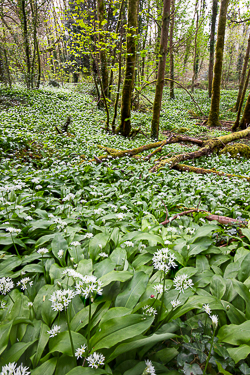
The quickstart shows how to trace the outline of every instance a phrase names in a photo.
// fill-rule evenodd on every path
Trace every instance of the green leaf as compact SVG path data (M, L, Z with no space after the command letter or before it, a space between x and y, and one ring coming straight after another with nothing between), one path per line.
M78 264L77 268L77 272L78 272L84 276L87 275L92 275L93 269L93 264L92 259L82 259Z
M65 331L60 333L55 337L51 338L49 342L49 347L50 353L57 352L59 352L65 354L69 356L72 356L72 350L70 341L69 332ZM73 331L71 331L74 347L75 348L81 347L81 345L86 344L87 340L86 341L85 337L80 334Z
M244 282L249 276L250 262L250 253L248 253L244 258L243 262L241 263L241 267L238 273L238 279L240 282Z
M248 289L245 285L238 281L234 279L232 280L233 284L233 285L238 294L245 300L246 306L246 315L247 319L250 319L250 293Z
M117 281L124 282L132 278L133 274L131 272L127 271L112 271L102 276L99 280L102 282L103 286L105 286L109 284L114 281Z
M208 248L212 243L213 241L208 237L204 237L197 239L194 243L190 245L190 249L188 255L190 257L199 254L208 249Z
M97 350L103 348L110 348L118 343L133 337L137 336L147 330L151 325L155 317L152 317L142 320L142 316L138 314L133 314L131 315L126 315L116 318L110 319L99 325L99 330L91 339L91 346Z
M7 363L17 362L19 359L27 349L37 341L38 340L34 340L34 341L26 343L24 342L18 342L12 345L10 349L5 352L4 351L4 355L2 355L1 365L3 365Z
M216 360L216 362L219 372L220 373L224 375L234 375L232 374L227 371L223 369L222 365L218 362Z
M41 328L40 335L39 339L38 344L35 355L33 359L33 367L36 367L39 362L43 352L49 340L49 334L46 332L50 330L50 329L47 325L42 322L41 323Z
M154 334L148 337L138 338L140 339L128 340L130 341L119 345L109 357L107 361L107 363L111 361L121 354L127 352L131 350L134 350L140 347L144 346L148 344L154 344L158 342L168 340L176 336L175 334L170 333L166 332L168 333L158 334Z
M57 312L51 309L51 301L49 301L50 298L53 293L56 289L53 285L44 285L38 292L34 300L34 305L33 305L37 318L37 319L41 319L42 316L43 321L49 326L51 326L51 324L55 318L57 314Z
M220 341L228 343L232 345L236 345L249 344L250 342L250 320L247 321L239 325L234 325L234 324L222 326L219 330L217 336L219 340Z
M214 275L210 284L210 290L213 296L214 296L220 300L221 300L226 291L226 283L224 279L220 276L218 275Z
M237 363L241 360L246 358L250 353L250 346L245 344L240 346L236 348L229 348L227 349L229 353L231 358L233 359L235 363Z
M109 234L99 233L96 235L90 240L89 245L89 255L92 260L95 260L98 254L102 251L100 248L104 249L108 242L110 238L110 236ZM101 245L101 248L100 247L99 245Z
M60 257L59 259L58 254L59 250L63 250L64 252L64 257L66 253L66 251L68 248L67 242L66 241L62 235L61 233L56 233L54 237L51 244L52 248L52 251L55 257L56 258L60 260Z
M49 375L53 375L56 367L57 361L57 357L56 359L55 357L48 360L40 366L36 368L37 369L31 371L31 375L42 375L40 374Z
M9 275L10 271L11 271L17 267L21 265L22 261L16 257L14 256L7 259L0 263L0 277L5 277Z
M149 276L147 275L142 271L138 271L137 273L136 271L133 277L126 286L125 290L117 296L115 303L115 306L123 306L129 308L133 308L138 301L141 296L145 291L148 283Z
M89 314L89 306L87 306L79 311L73 318L70 324L71 329L77 332L88 324ZM102 301L98 301L91 304L91 317L93 316L99 304L103 302Z
M102 369L98 368L99 369L94 369L87 367L78 366L66 374L69 375L99 375L108 374L108 372Z
M139 234L137 234L134 236L130 237L131 240L138 241L146 240L148 241L150 246L153 246L159 243L164 246L164 240L159 236L154 234L148 233L142 232L144 233L139 232ZM124 241L124 237L122 240Z
M195 240L201 237L205 237L212 233L215 230L219 229L219 226L211 224L212 225L208 224L209 225L204 225L200 227L196 230L195 236L192 239L191 237L190 243L194 243Z
M0 327L0 338L1 336L0 345L0 354L5 350L8 344L10 332L11 330L13 321L12 320L5 324L1 324Z

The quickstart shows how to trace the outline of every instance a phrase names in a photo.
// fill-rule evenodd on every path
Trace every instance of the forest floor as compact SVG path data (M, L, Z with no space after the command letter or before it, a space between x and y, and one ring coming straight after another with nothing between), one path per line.
M198 145L179 143L166 145L161 152L150 159L126 157L111 159L99 164L94 160L104 153L98 146L125 150L151 143L149 137L152 108L147 101L140 102L139 111L132 112L132 125L144 131L132 140L109 134L102 129L105 125L105 111L97 108L91 85L79 84L75 90L47 88L31 91L18 87L11 89L0 87L0 319L0 370L13 362L27 366L32 375L80 375L103 374L126 375L149 374L175 374L250 374L249 346L250 316L250 231L248 224L250 217L250 185L248 180L210 174L195 174L164 168L155 174L148 171L161 155L172 155L198 150ZM164 139L171 134L180 134L201 139L215 138L230 133L230 123L237 115L230 111L236 101L237 91L221 91L221 128L207 128L203 119L193 118L197 110L188 95L183 90L176 90L176 100L170 100L167 87L164 92L160 139ZM230 174L250 177L249 160L240 154L233 157L228 153L210 155L184 163L200 168L213 169ZM193 95L206 116L209 112L210 102L206 91L198 90ZM207 213L240 220L245 225L220 225L218 221L207 221ZM59 134L55 127L61 128L69 115L72 119L67 134ZM155 90L151 88L145 93L152 102ZM182 211L197 210L190 215L181 215ZM249 139L242 139L238 142L249 144ZM167 225L160 224L166 219L170 219Z

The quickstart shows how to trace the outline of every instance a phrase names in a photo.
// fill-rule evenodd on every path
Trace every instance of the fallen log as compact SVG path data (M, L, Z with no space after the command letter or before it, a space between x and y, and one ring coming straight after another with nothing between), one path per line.
M167 219L159 224L161 225L165 225L171 222L181 216L185 216L191 213L198 212L203 212L207 214L204 218L210 221L216 220L221 224L223 224L232 225L237 224L241 226L245 226L248 224L247 221L240 220L231 218L224 216L215 215L205 210L202 210L198 208L194 208L196 209L192 209L185 211L181 212L168 219L166 218Z
M183 164L178 164L173 168L180 171L193 172L199 174L215 174L219 176L224 176L230 178L235 178L244 179L248 181L250 181L250 177L232 174L227 174L227 173L220 171L215 170L217 169L210 169L200 168Z

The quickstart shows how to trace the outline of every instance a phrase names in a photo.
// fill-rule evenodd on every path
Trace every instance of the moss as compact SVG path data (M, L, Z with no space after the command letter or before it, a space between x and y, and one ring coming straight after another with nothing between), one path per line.
M197 119L201 117L197 114L197 113L192 110L188 110L188 114L192 117L190 118L194 118Z
M190 129L185 127L183 127L175 129L175 131L177 134L181 134L186 133L190 131Z
M232 158L241 157L239 156L249 159L250 157L250 148L248 145L240 143L235 143L237 144L229 145L228 145L220 151L220 154L230 154Z

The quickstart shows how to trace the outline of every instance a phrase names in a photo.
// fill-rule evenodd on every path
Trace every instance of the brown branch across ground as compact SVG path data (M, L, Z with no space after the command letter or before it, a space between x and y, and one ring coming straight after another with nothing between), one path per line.
M171 218L167 219L159 224L164 225L165 225L171 222L181 216L185 216L192 213L197 212L203 212L207 214L204 218L210 221L214 221L213 220L217 221L221 224L226 224L230 225L239 224L237 225L243 226L247 225L247 222L245 221L240 220L231 218L224 216L215 215L205 210L202 210L198 208L194 208L196 209L192 209L181 212L175 215Z

